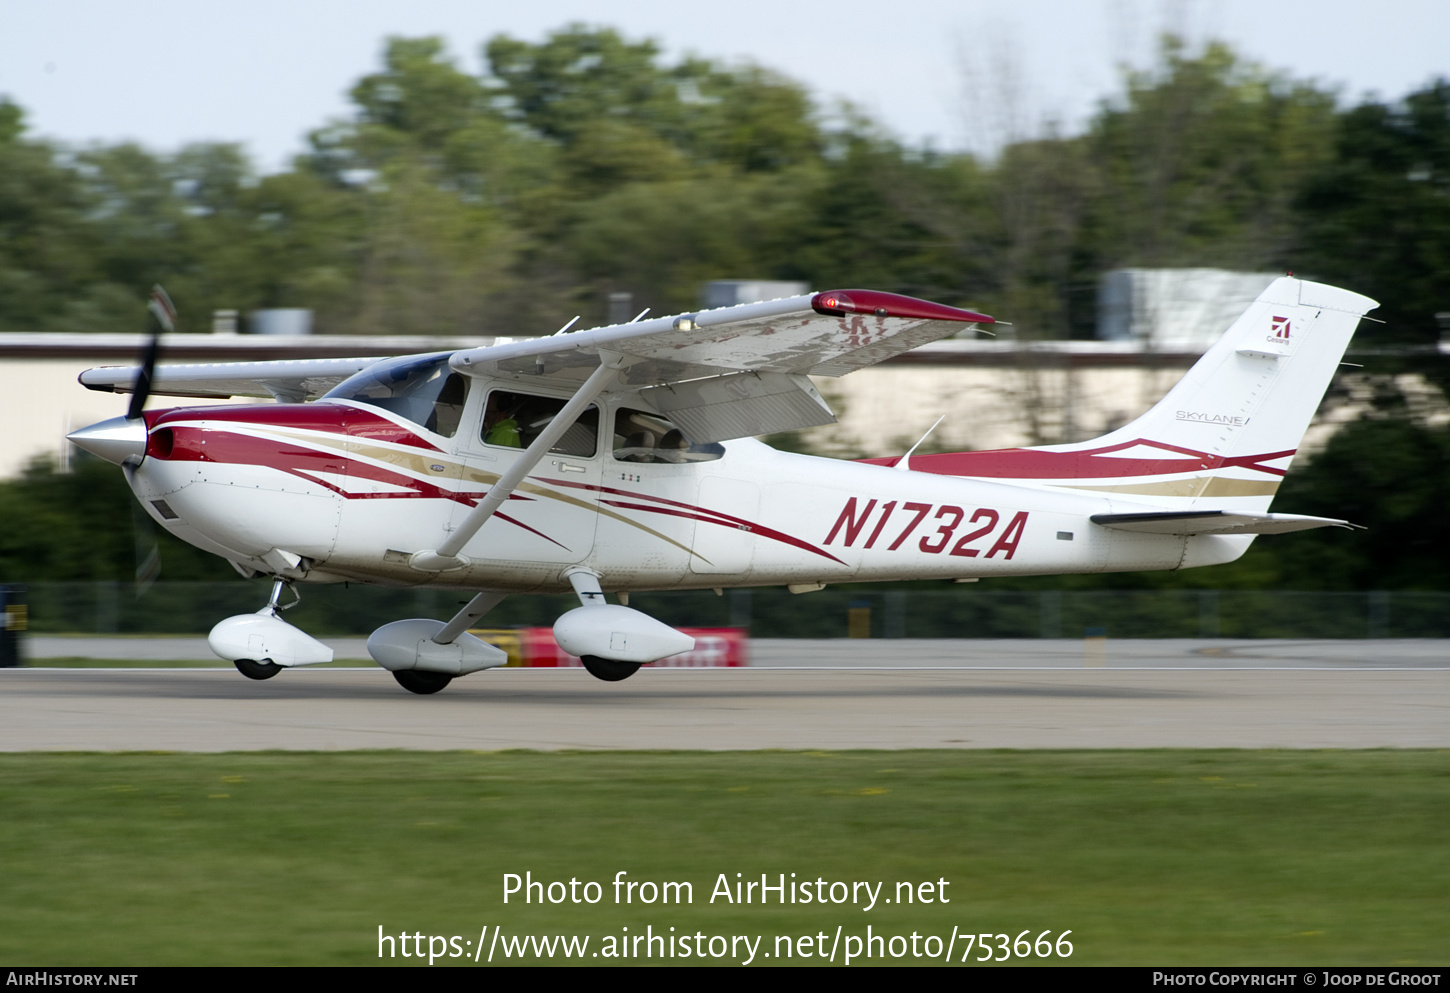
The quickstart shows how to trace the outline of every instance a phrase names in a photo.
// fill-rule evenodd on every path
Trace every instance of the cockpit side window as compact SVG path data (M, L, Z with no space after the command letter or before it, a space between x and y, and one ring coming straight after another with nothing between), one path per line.
M424 427L442 436L451 438L456 435L466 403L469 383L467 378L457 373L450 373L433 404L433 412L429 421L425 421Z
M466 402L470 383L468 378L450 371L447 354L418 357L409 357L378 363L352 376L326 394L324 398L353 400L395 413L439 435L452 438L457 432Z
M480 438L486 444L500 447L527 448L563 408L566 400L494 389L488 396ZM599 408L591 404L565 432L549 452L582 458L592 457L596 452L599 420Z
M629 408L620 408L615 412L613 438L613 457L619 461L639 463L672 464L712 461L722 457L726 451L720 443L691 444L669 420L655 413Z

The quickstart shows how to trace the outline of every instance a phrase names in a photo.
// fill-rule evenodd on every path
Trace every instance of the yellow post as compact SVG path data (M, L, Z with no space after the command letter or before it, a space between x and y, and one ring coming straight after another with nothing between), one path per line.
M517 631L512 629L490 628L470 629L469 633L492 645L505 651L509 660L504 667L519 667L523 665L522 646L520 637Z

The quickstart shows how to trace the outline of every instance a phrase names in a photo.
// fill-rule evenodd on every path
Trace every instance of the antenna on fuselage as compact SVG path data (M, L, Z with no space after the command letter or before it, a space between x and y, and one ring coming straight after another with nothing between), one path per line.
M569 321L554 333L556 335L564 333L576 323L580 320L581 315L577 315Z
M910 457L917 449L945 418L946 414L942 414L937 420L905 454L896 464L893 468L903 472L909 470L909 461Z

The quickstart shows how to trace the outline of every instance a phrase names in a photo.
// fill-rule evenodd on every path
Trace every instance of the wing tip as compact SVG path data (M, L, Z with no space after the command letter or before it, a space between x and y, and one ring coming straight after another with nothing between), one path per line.
M826 291L811 296L811 307L818 313L830 316L846 316L852 314L867 314L882 317L952 321L960 323L977 323L996 324L995 317L899 294L873 290L850 289Z

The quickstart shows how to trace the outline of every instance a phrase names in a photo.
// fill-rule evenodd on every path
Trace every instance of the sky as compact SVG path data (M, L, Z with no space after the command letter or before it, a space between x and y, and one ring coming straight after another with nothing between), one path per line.
M482 43L499 32L536 43L571 21L616 28L628 39L654 38L669 60L689 53L729 63L755 62L805 83L824 107L849 100L908 144L988 152L1003 140L1039 130L1047 120L1068 134L1081 128L1101 101L1120 89L1120 66L1149 66L1159 33L1169 29L1196 42L1218 38L1265 67L1338 89L1346 104L1371 93L1392 100L1450 71L1450 3L1439 0L738 0L716 5L665 0L617 0L609 5L568 0L507 4L475 0L262 0L225 4L195 0L0 0L0 92L25 109L31 133L75 146L131 140L168 153L194 141L239 142L264 172L282 170L305 146L307 132L348 113L347 91L362 76L377 69L386 37L442 35L461 67L477 72Z

